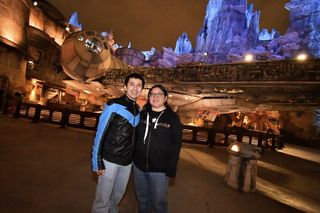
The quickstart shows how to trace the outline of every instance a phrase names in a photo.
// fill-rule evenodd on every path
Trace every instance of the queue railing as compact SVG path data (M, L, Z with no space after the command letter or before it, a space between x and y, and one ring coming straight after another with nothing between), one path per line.
M66 127L73 127L92 130L95 130L97 126L100 113L87 112L68 109L69 108L60 108L49 106L45 106L37 104L26 103L22 103L21 106L16 108L14 115L16 117L23 117L31 120L34 122L42 121L44 122L56 124L63 128Z
M183 141L187 143L200 144L206 144L211 147L220 145L224 146L228 146L230 140L241 142L245 142L256 145L259 147L271 148L273 150L277 148L280 149L284 147L284 141L281 135L275 134L271 132L263 131L250 130L242 127L232 126L234 127L227 127L223 129L218 129L206 127L199 127L195 126L183 125Z
M255 145L262 147L268 147L272 149L283 148L284 144L281 135L274 134L269 132L251 130L240 127L229 127L222 129L184 125L182 126L183 134L183 143L204 144L210 147L222 145L223 146L227 146L232 138L239 142L247 142L252 145L254 140L256 141ZM91 130L96 130L100 113L87 112L68 109L69 108L59 108L51 106L45 106L37 104L25 103L21 103L16 106L14 117L21 117L29 119L33 122L37 122L39 121L56 124L63 128L66 127L73 127ZM244 140L246 137L247 141Z

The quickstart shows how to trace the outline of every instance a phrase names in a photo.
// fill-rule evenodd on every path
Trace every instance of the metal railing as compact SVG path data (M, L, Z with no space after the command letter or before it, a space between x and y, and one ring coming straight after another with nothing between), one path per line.
M41 121L60 125L60 127L73 127L85 129L94 130L97 128L98 120L100 113L86 112L73 110L65 108L59 108L48 106L43 106L38 104L22 103L20 107L18 105L14 114L16 118L17 117L21 117L29 119L35 122Z
M217 129L205 127L200 127L183 125L183 141L188 143L201 144L206 144L211 147L219 145L228 146L230 140L241 142L248 142L246 143L257 145L258 147L262 147L274 149L278 148L280 149L284 147L283 139L281 135L274 134L270 132L250 130L245 128L239 127L229 127L222 129ZM216 137L219 135L221 137Z
M212 128L183 125L182 127L183 131L183 140L185 143L202 144L208 145L210 147L222 145L223 146L227 146L230 140L241 142L247 142L250 144L254 144L260 147L269 147L272 149L283 148L283 141L281 135L277 135L270 132L264 132L246 129L239 127L230 127L222 129L216 129ZM16 105L16 109L14 113L15 118L21 117L29 119L35 122L39 121L56 124L63 128L66 127L73 127L91 130L96 130L100 113L87 112L72 110L65 108L60 108L49 106L44 106L37 104L21 103ZM220 136L219 141L217 138L218 134ZM249 140L244 141L245 137ZM256 140L256 144L252 142Z

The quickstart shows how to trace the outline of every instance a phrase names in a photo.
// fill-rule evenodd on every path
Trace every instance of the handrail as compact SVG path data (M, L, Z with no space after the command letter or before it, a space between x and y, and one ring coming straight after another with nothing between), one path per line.
M252 144L252 139L255 138L258 140L257 146L262 147L271 140L271 149L283 148L283 142L281 135L277 135L269 132L265 132L246 129L241 127L230 127L222 129L218 129L205 127L200 127L185 125L182 126L183 132L183 141L187 143L202 144L206 144L210 147L220 145L227 146L229 143L229 135L235 135L238 142L243 142L243 137L249 137L249 143ZM34 122L40 121L60 125L61 128L69 127L73 127L91 130L96 130L100 113L78 111L66 108L59 108L51 106L45 106L37 104L25 103L20 103L16 105L16 109L14 113L14 118L23 117L31 120ZM221 134L224 136L223 143L216 141L216 134Z
M100 113L78 111L66 108L60 108L49 106L45 106L37 104L26 103L22 103L19 109L18 105L15 113L15 117L22 117L30 119L34 122L42 121L44 122L56 124L60 125L61 128L68 127L73 127L85 129L94 130L97 128L98 121Z
M187 129L192 131L192 137L188 139L189 138L184 138L184 142L191 143L204 143L211 147L218 145L229 146L229 136L232 135L236 136L236 141L240 142L244 142L243 138L247 136L249 139L249 144L253 144L252 143L253 138L256 138L258 141L256 145L259 147L264 147L268 146L270 140L271 144L271 149L275 150L276 148L280 149L284 147L284 143L281 135L278 135L270 132L262 131L250 130L242 127L232 126L234 127L229 127L222 129L218 129L206 127L199 127L193 126L183 125L184 137ZM223 143L216 142L216 135L219 133L224 136ZM207 135L206 140L199 140L199 133L204 133Z

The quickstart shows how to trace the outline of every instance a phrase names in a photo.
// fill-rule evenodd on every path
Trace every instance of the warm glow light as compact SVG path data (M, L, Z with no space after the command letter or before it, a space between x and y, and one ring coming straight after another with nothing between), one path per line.
M308 54L302 53L298 55L297 55L296 59L300 61L302 61L306 60L308 56L306 55Z
M29 96L29 99L30 101L34 101L36 99L35 94L35 87L31 92Z
M67 25L65 29L66 29L66 31L70 32L70 29Z
M13 28L15 27L12 27L11 23L6 23L3 25L1 26L5 26L7 27L2 27L1 32L1 36L12 42L17 43L17 40L15 34L16 32L16 36L18 32Z
M170 94L167 96L172 97L172 95Z
M37 0L36 2L35 0L33 3L34 6L37 6L38 4Z
M249 62L253 61L254 57L252 54L247 54L244 56L244 60L247 62Z
M37 81L36 79L33 79L31 80L33 85L36 85Z
M23 46L25 41L24 32L22 26L20 26L16 21L18 20L12 19L8 17L7 19L3 18L1 21L0 33L0 37L5 38L5 39L10 41L19 46ZM2 13L0 16L3 15ZM0 7L1 9L1 5Z
M36 94L37 84L37 80L35 79L31 79L32 87L32 89L29 95L29 100L32 101L36 101Z
M240 149L238 145L232 145L230 149L232 150L230 151L239 152L240 150Z
M87 90L83 90L85 93L90 94L91 94L91 92Z
M29 69L32 70L34 69L34 62L32 60L28 60L27 63Z

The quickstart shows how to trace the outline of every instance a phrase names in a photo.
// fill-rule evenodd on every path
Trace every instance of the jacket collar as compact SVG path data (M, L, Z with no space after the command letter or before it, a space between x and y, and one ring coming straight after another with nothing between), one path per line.
M137 101L130 99L127 95L123 95L122 98L126 100L126 101L131 103L135 103Z

